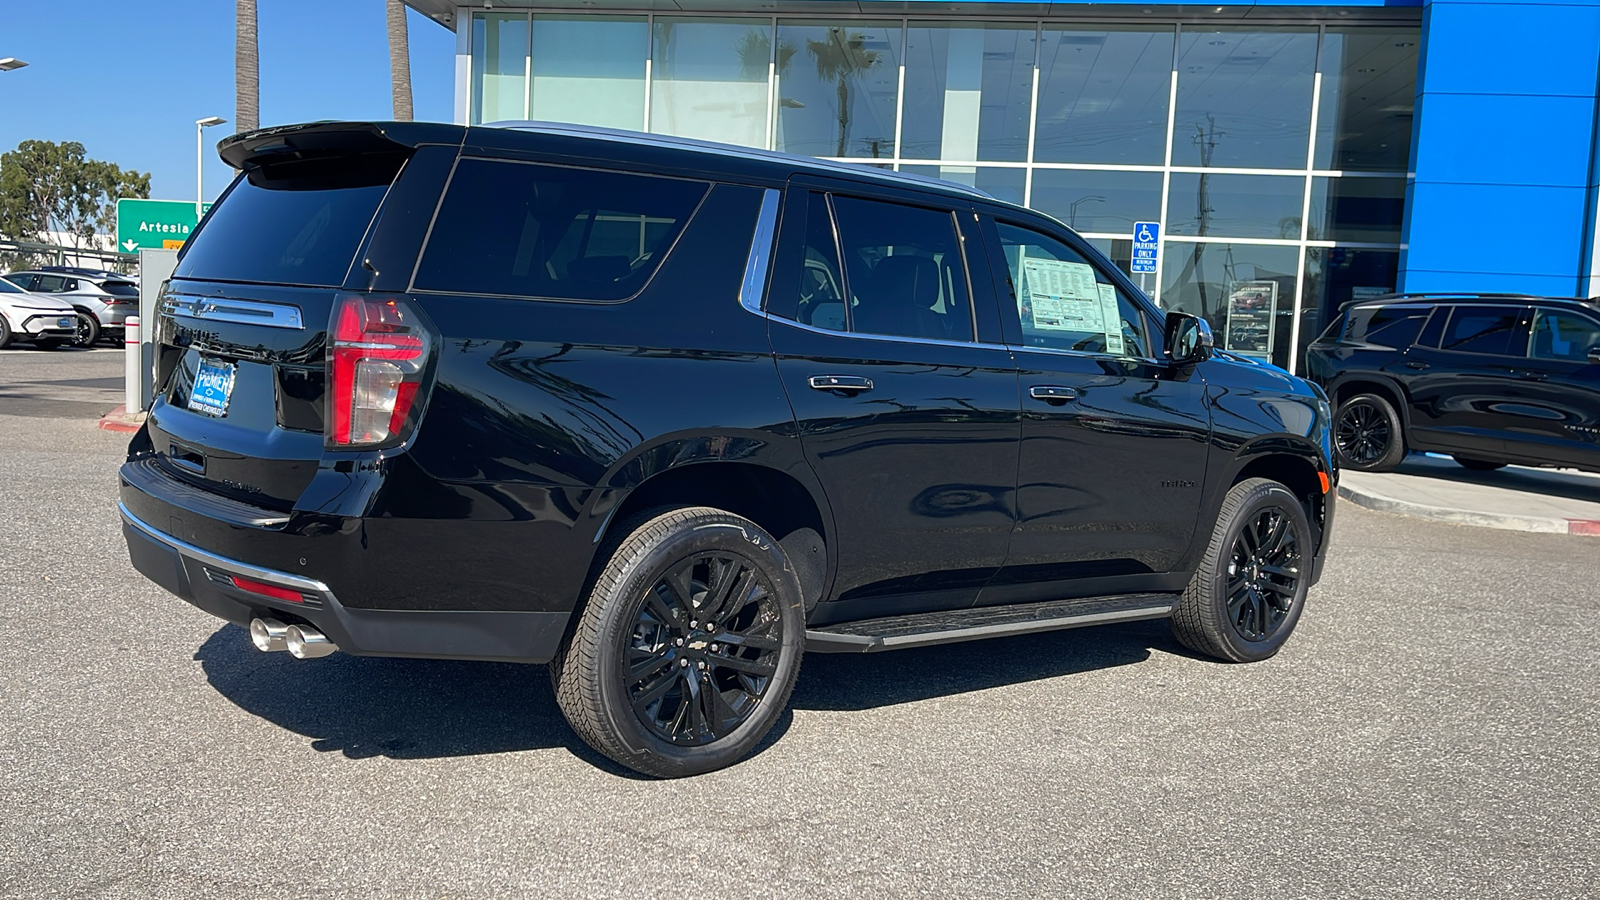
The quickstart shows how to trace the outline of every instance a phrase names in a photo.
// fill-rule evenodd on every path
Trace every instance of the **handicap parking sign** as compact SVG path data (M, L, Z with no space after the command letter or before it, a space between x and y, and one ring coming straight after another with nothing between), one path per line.
M1155 222L1135 222L1134 227L1134 238L1132 246L1131 273L1156 273L1160 241L1160 224Z

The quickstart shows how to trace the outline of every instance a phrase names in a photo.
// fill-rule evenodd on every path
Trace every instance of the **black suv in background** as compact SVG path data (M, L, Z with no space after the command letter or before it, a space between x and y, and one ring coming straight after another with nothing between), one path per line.
M804 652L867 652L1139 619L1167 618L1185 646L1225 661L1255 661L1275 654L1293 630L1322 565L1333 510L1330 409L1319 390L1279 369L1215 353L1202 320L1156 309L1116 268L1060 223L956 185L824 161L654 136L576 128L322 123L244 133L218 145L240 174L186 244L155 323L158 395L120 473L124 533L137 570L203 610L246 627L262 651L546 662L560 707L577 732L603 753L642 772L673 777L728 766L753 748L783 711Z
M1448 453L1467 469L1492 470L1508 464L1569 467L1600 471L1600 305L1593 301L1513 295L1465 294L1402 294L1350 303L1307 351L1307 375L1326 390L1335 405L1335 442L1341 466L1379 472L1397 467L1409 450Z

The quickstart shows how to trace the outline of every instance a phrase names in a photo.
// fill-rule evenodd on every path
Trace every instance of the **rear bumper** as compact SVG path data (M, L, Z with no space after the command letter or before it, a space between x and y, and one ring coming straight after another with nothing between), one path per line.
M209 614L245 627L254 617L269 616L290 624L307 623L323 632L343 651L356 655L546 663L553 657L563 637L570 614L563 612L514 611L424 611L345 608L325 583L309 578L253 565L215 554L163 532L138 518L119 501L124 533L133 567L155 583ZM231 584L232 575L300 593L301 602L282 600L245 591Z

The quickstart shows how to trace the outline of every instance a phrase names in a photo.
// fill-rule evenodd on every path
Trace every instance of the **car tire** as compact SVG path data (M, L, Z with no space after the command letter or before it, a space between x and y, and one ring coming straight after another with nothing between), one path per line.
M76 314L78 319L75 336L72 340L73 345L84 349L92 348L99 340L102 332L101 325L93 315L80 309Z
M1256 662L1276 655L1293 631L1304 608L1315 551L1311 527L1301 500L1279 482L1254 477L1234 485L1225 497L1206 553L1173 612L1170 624L1176 640L1195 652L1228 662Z
M1507 463L1454 455L1452 458L1461 466L1471 471L1491 471L1506 467Z
M639 773L666 778L689 776L730 766L753 750L780 717L798 675L806 635L802 596L797 574L776 540L754 522L707 506L652 511L622 524L568 639L549 667L557 704L576 733L600 753Z
M1401 420L1393 405L1385 398L1376 394L1366 393L1352 396L1341 403L1334 419L1333 436L1339 464L1345 468L1360 471L1383 472L1396 468L1405 457L1406 451Z
M8 323L3 316L0 316L0 349L4 349L11 345L14 339L14 335Z
M64 339L51 338L37 340L33 342L36 349L47 351L51 351L59 349L65 343Z

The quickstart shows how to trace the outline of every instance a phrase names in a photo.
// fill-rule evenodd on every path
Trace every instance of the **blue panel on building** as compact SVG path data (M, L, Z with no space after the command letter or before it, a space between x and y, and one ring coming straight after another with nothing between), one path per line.
M1600 59L1600 6L1563 6L1434 2L1429 6L1426 55L1419 89L1423 94L1446 93L1582 96L1594 96L1597 63Z
M1457 94L1428 94L1422 104L1428 129L1455 127L1457 138L1425 141L1418 148L1413 163L1418 179L1433 182L1519 184L1571 187L1585 184L1589 176L1590 155L1589 148L1594 116L1594 101L1588 97L1514 96Z
M1571 291L1584 239L1585 187L1564 188L1470 184L1432 184L1418 181L1412 193L1412 231L1405 265L1408 273L1415 270L1566 276ZM1406 289L1415 290L1408 277Z
M1574 278L1519 274L1440 272L1408 269L1404 289L1411 292L1471 292L1494 293L1523 293L1535 295L1565 297L1574 295Z

